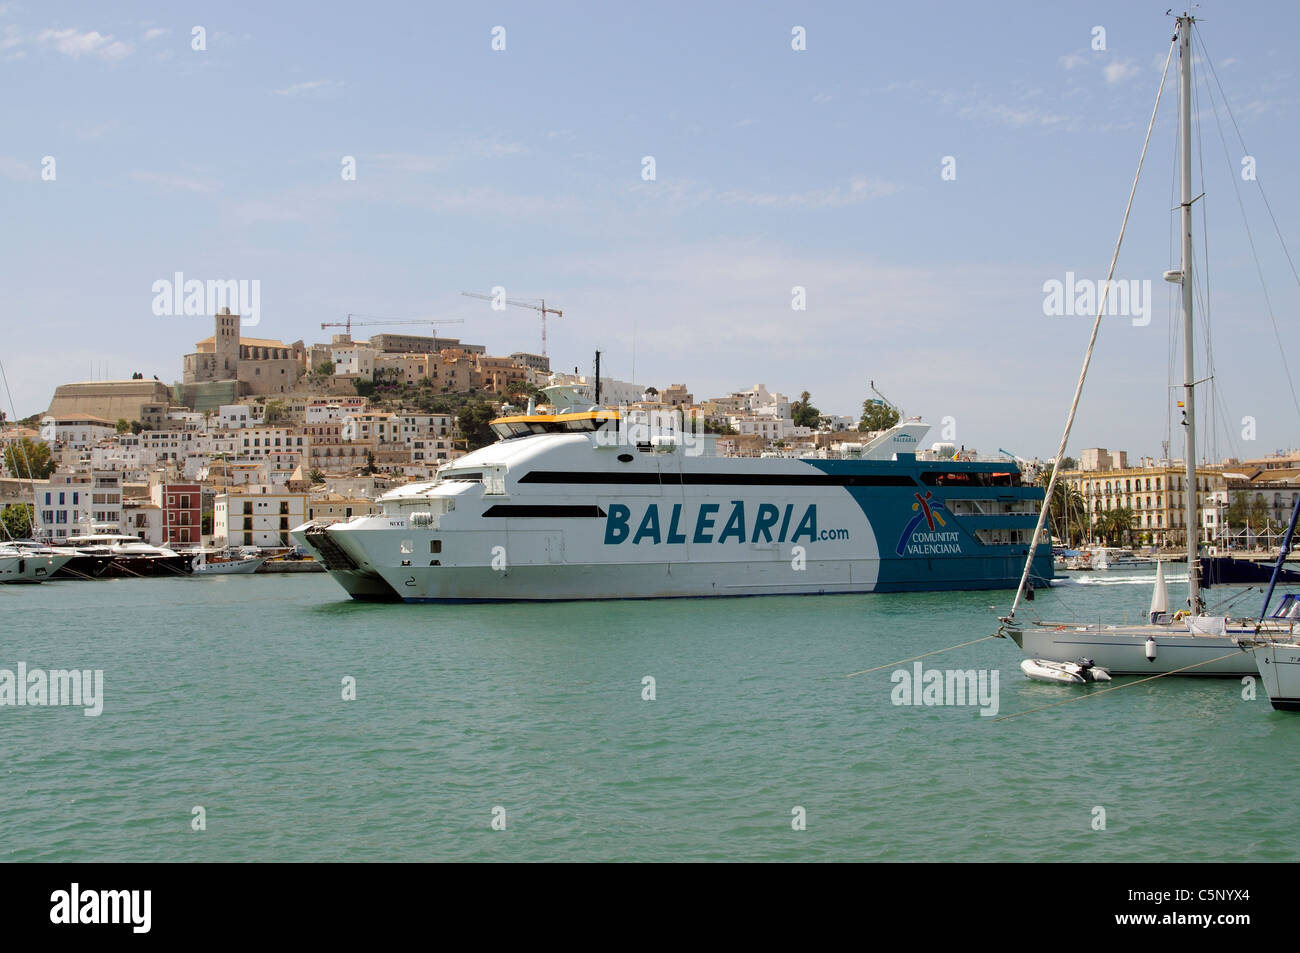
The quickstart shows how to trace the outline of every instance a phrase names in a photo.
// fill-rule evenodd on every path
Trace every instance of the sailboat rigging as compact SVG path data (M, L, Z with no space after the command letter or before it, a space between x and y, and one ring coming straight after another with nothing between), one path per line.
M1165 280L1180 285L1183 353L1182 424L1185 429L1185 510L1188 569L1187 611L1169 615L1162 570L1146 623L1138 625L1104 625L1098 622L1038 621L1024 627L1016 615L1021 599L1029 597L1031 564L1028 559L1009 614L1002 618L997 635L1011 639L1033 660L1065 663L1087 658L1114 674L1181 673L1199 675L1234 675L1255 673L1254 640L1290 632L1291 623L1277 619L1238 620L1206 615L1202 596L1196 438L1196 385L1194 351L1193 206L1203 195L1192 195L1192 33L1196 18L1186 14L1176 17L1176 32L1171 43L1121 229L1035 532L1029 553L1037 551L1094 350L1107 297L1175 48L1179 55L1179 155L1181 251L1179 268L1164 273Z

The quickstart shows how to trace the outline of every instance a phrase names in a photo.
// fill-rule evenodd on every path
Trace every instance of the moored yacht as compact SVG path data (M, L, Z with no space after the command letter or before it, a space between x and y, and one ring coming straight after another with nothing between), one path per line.
M0 546L0 584L11 583L39 583L51 579L73 557L50 552L30 551L13 546Z
M66 544L83 555L110 557L110 562L98 573L97 578L115 578L190 575L194 558L193 554L180 554L168 548L151 544L135 536L111 533L93 533L86 535L70 537Z

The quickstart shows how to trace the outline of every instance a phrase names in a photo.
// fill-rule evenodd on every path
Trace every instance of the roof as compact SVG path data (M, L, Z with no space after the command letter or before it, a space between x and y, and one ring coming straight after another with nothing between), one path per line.
M239 340L240 346L261 347L272 347L277 348L290 349L290 346L278 340L271 339L248 338L240 336ZM215 345L215 336L210 336L197 342L196 345L212 344Z
M71 423L93 423L111 427L115 427L115 422L99 417L93 415L85 414L61 415L57 416L48 414L41 420L53 419L56 425Z
M1293 483L1300 479L1300 469L1292 468L1262 469L1251 478L1251 482L1256 484L1279 483Z

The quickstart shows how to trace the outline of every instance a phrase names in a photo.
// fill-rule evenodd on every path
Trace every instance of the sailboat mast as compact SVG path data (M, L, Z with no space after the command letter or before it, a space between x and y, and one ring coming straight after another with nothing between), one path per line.
M1194 368L1193 281L1191 111L1191 29L1195 18L1186 15L1177 18L1180 52L1180 138L1181 220L1182 238L1181 261L1182 311L1184 347L1184 412L1186 471L1186 523L1188 566L1188 606L1193 613L1199 610L1199 527L1196 470Z

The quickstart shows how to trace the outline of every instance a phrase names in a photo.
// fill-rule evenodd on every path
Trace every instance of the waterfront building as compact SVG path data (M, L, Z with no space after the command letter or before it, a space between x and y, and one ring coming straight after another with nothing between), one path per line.
M96 532L119 532L122 524L122 474L110 471L81 471L59 470L43 485L36 486L33 500L36 516L36 532L43 538L60 539Z
M133 535L155 546L164 545L163 513L161 507L147 500L132 499L123 502L122 533L129 535Z
M1131 532L1134 539L1148 545L1186 547L1187 531L1185 518L1187 490L1184 465L1178 461L1165 461L1152 467L1065 471L1062 475L1068 486L1078 491L1083 500L1083 515L1090 526L1095 526L1105 511L1127 508L1133 512ZM1197 467L1196 489L1199 507L1208 507L1213 493L1225 486L1222 471L1207 467ZM1214 537L1209 525L1203 520L1199 530L1201 540L1207 542Z
M308 504L308 519L334 521L351 518L358 515L371 515L379 511L380 507L374 500L361 497L350 497L328 491L323 495L311 498Z
M293 543L289 536L289 530L305 522L308 505L308 494L264 484L243 487L232 487L215 497L213 515L213 542L219 546L254 546L266 548L291 547Z
M156 541L167 546L198 544L200 540L202 501L202 487L197 483L154 483L150 488L150 502L160 510L163 539Z

